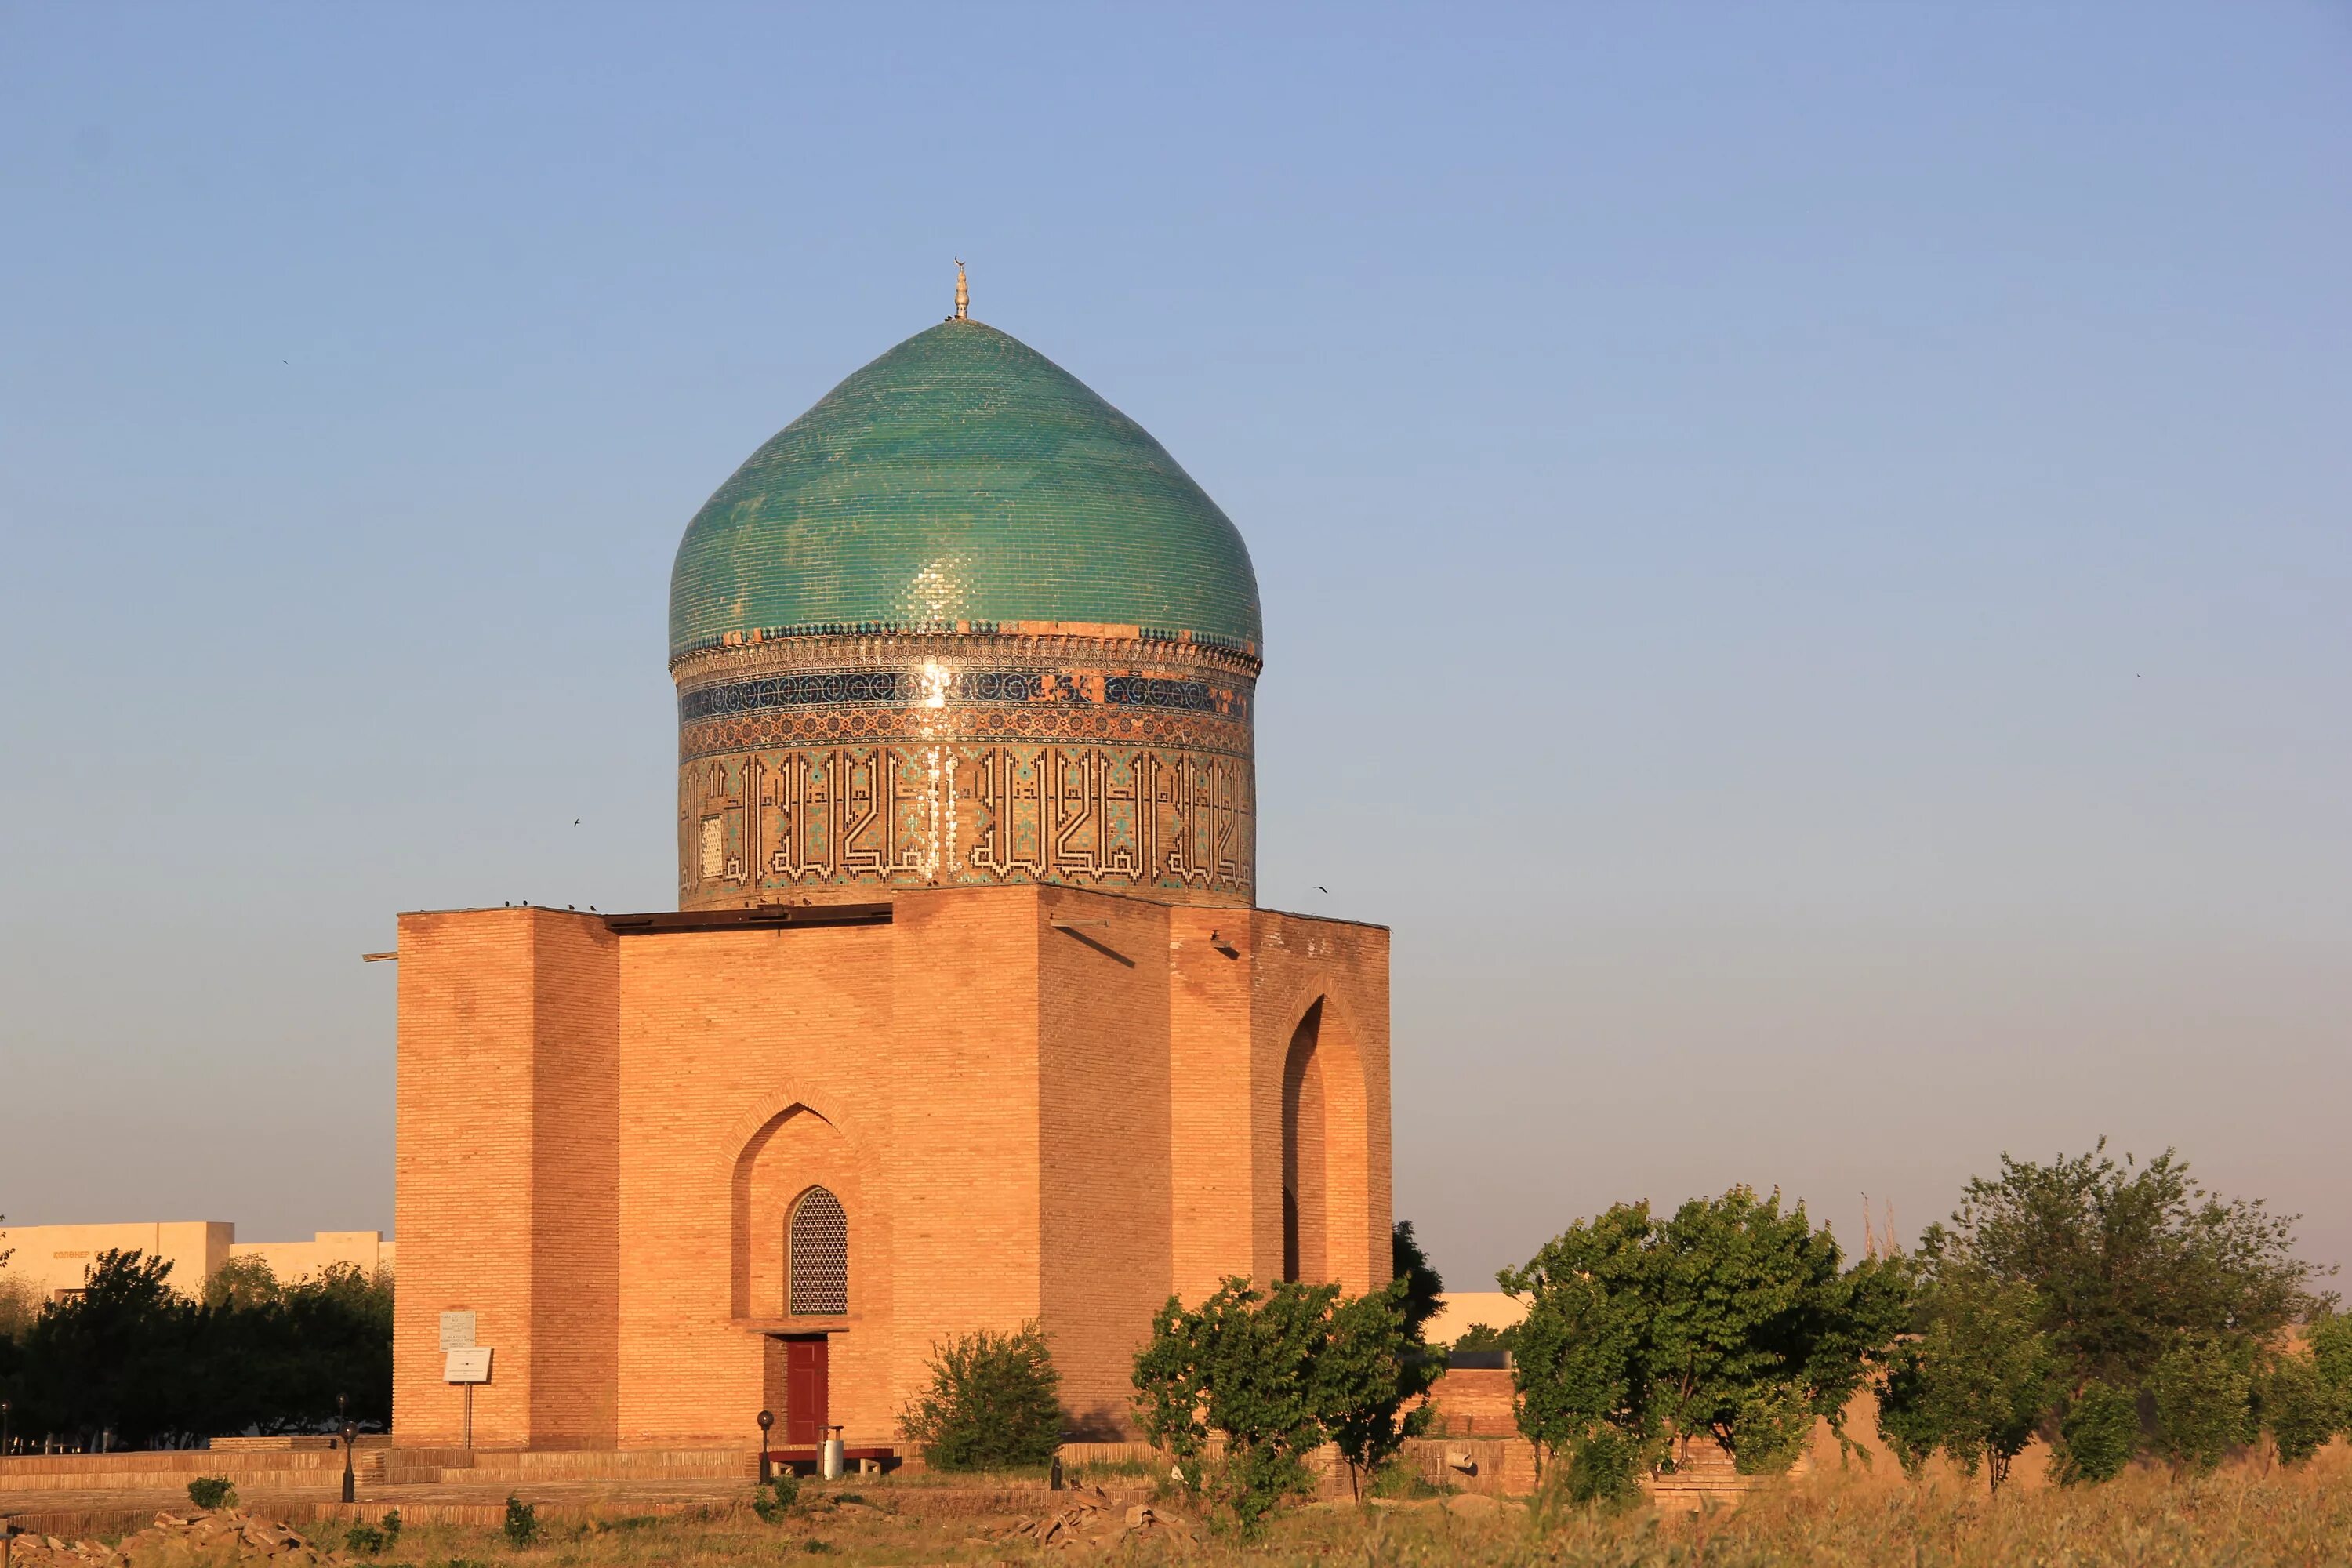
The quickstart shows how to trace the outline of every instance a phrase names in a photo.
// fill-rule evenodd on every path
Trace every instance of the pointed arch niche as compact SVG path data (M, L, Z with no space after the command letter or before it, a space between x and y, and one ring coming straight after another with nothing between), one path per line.
M793 1234L797 1224L810 1247L838 1245L842 1250L836 1261L846 1276L845 1288L814 1297L804 1289L803 1298L840 1308L823 1316L845 1315L856 1310L859 1183L853 1148L834 1123L802 1102L793 1104L771 1118L750 1137L736 1160L733 1179L731 1313L738 1319L768 1320L812 1315L792 1311ZM804 1247L803 1270L813 1264L815 1253Z
M1311 1284L1338 1283L1350 1295L1367 1290L1372 1282L1365 1239L1369 1233L1369 1138L1365 1080L1360 1051L1340 1011L1325 995L1309 1003L1294 1029L1286 1055L1282 1089L1283 1274L1286 1279Z

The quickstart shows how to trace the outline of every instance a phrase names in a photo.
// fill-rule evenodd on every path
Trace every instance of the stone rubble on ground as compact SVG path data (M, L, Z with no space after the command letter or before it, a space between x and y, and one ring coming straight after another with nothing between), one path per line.
M1139 1503L1128 1507L1121 1515L1101 1487L1078 1489L1068 1494L1069 1504L1045 1518L1024 1520L982 1543L999 1545L1025 1543L1042 1550L1108 1549L1134 1536L1159 1535L1190 1541L1194 1531L1179 1516Z
M52 1536L18 1535L11 1542L11 1568L158 1568L162 1565L270 1563L275 1568L313 1568L342 1560L281 1524L232 1508L187 1517L162 1510L152 1525L110 1547L97 1541L67 1542Z

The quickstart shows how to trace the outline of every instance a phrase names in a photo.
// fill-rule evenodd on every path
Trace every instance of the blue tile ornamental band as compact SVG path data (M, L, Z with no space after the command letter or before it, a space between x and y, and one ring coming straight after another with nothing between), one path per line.
M1166 679L1144 674L983 669L927 679L922 671L835 670L776 676L706 686L684 691L678 700L681 723L772 709L827 705L915 706L942 697L960 703L1032 702L1093 703L1246 717L1248 699L1243 691L1213 687L1205 681Z
M680 896L685 908L799 899L869 898L887 888L1041 881L1242 906L1255 894L1254 664L1223 650L1128 638L962 635L933 637L853 637L766 641L709 650L680 660Z

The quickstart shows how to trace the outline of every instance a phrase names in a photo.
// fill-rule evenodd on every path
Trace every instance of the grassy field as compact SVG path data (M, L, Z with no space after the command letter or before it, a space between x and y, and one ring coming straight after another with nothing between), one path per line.
M1669 1519L1644 1509L1602 1517L1454 1498L1379 1507L1325 1504L1282 1514L1257 1542L1242 1542L1211 1531L1191 1538L1163 1527L1119 1536L1128 1506L1121 1500L1066 1532L1066 1547L1039 1547L1039 1533L1068 1499L1042 1499L1032 1514L954 1513L893 1485L808 1489L803 1507L781 1522L761 1521L747 1509L717 1509L705 1517L550 1528L542 1543L518 1552L492 1531L414 1527L380 1561L428 1568L644 1568L654 1563L719 1567L785 1562L889 1564L1025 1563L1055 1559L1193 1563L1519 1564L1714 1568L1943 1568L1947 1565L2352 1565L2352 1463L2340 1445L2295 1473L2249 1466L2177 1483L2160 1471L2137 1471L2105 1487L2016 1489L1995 1499L1949 1481L1913 1485L1882 1473L1825 1477L1762 1493L1737 1511Z

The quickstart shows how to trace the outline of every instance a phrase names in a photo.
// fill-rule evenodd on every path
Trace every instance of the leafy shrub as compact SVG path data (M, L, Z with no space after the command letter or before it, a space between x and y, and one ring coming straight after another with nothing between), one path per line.
M1626 1505L1639 1499L1642 1451L1635 1440L1615 1427L1600 1426L1570 1443L1560 1484L1562 1496L1570 1503L1581 1507Z
M535 1505L522 1502L511 1492L507 1500L502 1531L509 1545L518 1550L528 1549L539 1540L541 1528L536 1517Z
M352 1553L371 1556L380 1554L396 1542L403 1530L403 1522L397 1510L387 1511L376 1526L355 1521L345 1534L345 1550Z
M2101 1482L2112 1479L2128 1466L2143 1440L2136 1396L2129 1391L2095 1379L2075 1397L2061 1422L2061 1447L2053 1467L2062 1483Z
M2307 1340L2315 1369L2337 1414L2339 1425L2352 1422L2352 1318L2332 1311L2315 1320L2309 1327Z
M1417 1466L1399 1456L1374 1470L1364 1490L1373 1498L1402 1500L1441 1496L1444 1489L1430 1483L1421 1473Z
M2236 1347L2215 1337L2200 1336L2185 1340L2160 1357L2148 1383L2155 1408L2157 1445L2179 1474L2186 1470L2209 1471L2218 1467L2232 1449L2252 1441L2258 1431L2252 1411L2250 1373Z
M1790 1468L1807 1445L1816 1418L1805 1388L1792 1378L1761 1385L1749 1391L1738 1403L1737 1415L1729 1428L1729 1444L1738 1471L1743 1474L1777 1474ZM1625 1450L1630 1464L1633 1450Z
M234 1484L226 1478L213 1477L191 1479L186 1489L191 1503L197 1509L208 1511L236 1506L236 1493Z
M2291 1466L2304 1462L2326 1443L2342 1422L2342 1415L2330 1389L2310 1358L2295 1355L2280 1356L2259 1384L2259 1401L2263 1424L2270 1432L2281 1463Z
M775 1475L768 1484L755 1492L752 1505L756 1515L767 1523L780 1522L793 1511L799 1502L801 1487L800 1478L788 1469Z
M1154 1445L1173 1455L1185 1489L1204 1494L1247 1535L1286 1498L1307 1495L1313 1481L1302 1458L1327 1439L1319 1405L1316 1363L1328 1340L1339 1288L1279 1282L1265 1292L1234 1277L1193 1310L1171 1297L1154 1318L1152 1338L1137 1356L1133 1376L1139 1425ZM1206 1458L1213 1432L1224 1437L1223 1457L1214 1463Z
M801 1549L803 1552L811 1554L829 1554L837 1551L833 1543L821 1538L811 1537L804 1540L801 1544Z
M922 1449L926 1464L941 1470L966 1471L1046 1465L1054 1457L1060 1442L1063 1421L1059 1397L1059 1379L1040 1326L1033 1321L1010 1334L983 1329L935 1343L930 1359L932 1384L899 1416L900 1434Z

